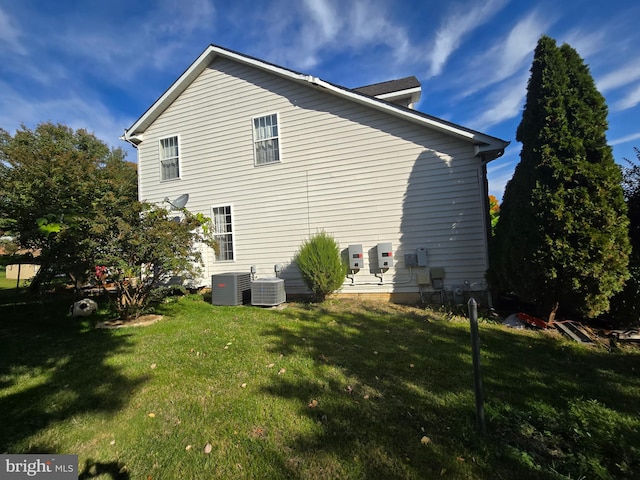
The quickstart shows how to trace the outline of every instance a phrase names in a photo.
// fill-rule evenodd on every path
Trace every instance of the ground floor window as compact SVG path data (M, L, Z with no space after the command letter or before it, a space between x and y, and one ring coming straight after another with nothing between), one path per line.
M232 211L231 206L222 206L220 207L213 207L212 212L213 225L215 238L218 244L218 253L216 256L216 261L229 261L234 260L233 238L232 215Z

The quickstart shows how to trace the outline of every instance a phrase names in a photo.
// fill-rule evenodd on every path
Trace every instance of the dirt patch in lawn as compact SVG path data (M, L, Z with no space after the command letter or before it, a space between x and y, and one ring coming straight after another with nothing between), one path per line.
M102 322L96 324L96 328L113 329L119 328L134 327L148 326L153 324L157 322L163 318L162 315L149 314L151 315L147 315L141 316L135 319L127 320L119 320L119 319Z

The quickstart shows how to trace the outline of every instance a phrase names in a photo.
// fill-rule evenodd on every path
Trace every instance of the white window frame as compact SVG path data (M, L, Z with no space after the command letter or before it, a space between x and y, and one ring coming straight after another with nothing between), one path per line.
M181 177L182 168L181 170L181 151L181 139L179 135L171 135L160 138L158 142L159 156L160 181L165 182L179 180ZM175 159L177 163L177 168L178 172L177 176L168 178L163 178L163 162L168 160L172 160ZM177 143L177 156L164 158L163 155L164 153L163 140L174 139L174 137Z
M215 255L215 262L235 262L236 258L235 247L235 232L233 210L234 210L233 205L229 204L224 205L216 205L211 207L211 217L213 225L212 225L214 237L217 241L219 236L231 236L230 241L225 241L223 245L220 241L218 245L221 253L228 252L228 248L224 251L224 246L228 247L230 245L231 258L220 258L218 254ZM224 215L230 215L230 221L225 221L225 227L230 228L230 231L218 232L219 227L216 223L216 210L225 209ZM225 213L227 208L229 213Z
M277 164L282 162L282 141L281 143L282 135L279 113L276 112L252 117L251 124L253 139L254 166L261 166ZM274 141L274 139L277 143L277 148L278 156L276 160L261 162L259 162L258 145L262 143ZM259 137L255 122L268 117L275 117L277 133L276 135L267 136L263 138L257 138Z

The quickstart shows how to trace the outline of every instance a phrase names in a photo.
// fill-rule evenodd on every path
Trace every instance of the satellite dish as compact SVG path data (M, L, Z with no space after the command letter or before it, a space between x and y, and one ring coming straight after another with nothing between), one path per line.
M173 201L172 201L167 197L163 200L168 203L174 208L179 210L185 207L189 199L189 194L182 194Z

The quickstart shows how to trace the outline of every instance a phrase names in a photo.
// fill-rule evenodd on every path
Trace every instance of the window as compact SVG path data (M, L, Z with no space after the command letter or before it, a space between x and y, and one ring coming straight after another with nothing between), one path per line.
M161 172L161 181L179 178L179 164L178 141L178 137L176 136L165 138L160 140L160 150Z
M232 222L231 206L224 206L222 207L214 207L212 217L213 221L214 237L218 244L219 251L216 257L216 261L229 261L234 260Z
M261 165L280 162L280 151L278 133L278 114L270 115L259 117L253 119L255 162L256 165Z

